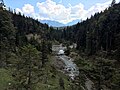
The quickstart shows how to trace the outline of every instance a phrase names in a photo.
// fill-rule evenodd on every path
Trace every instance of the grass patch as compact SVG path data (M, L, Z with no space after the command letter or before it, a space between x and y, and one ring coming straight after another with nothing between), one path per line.
M3 90L7 88L5 87L8 87L10 82L12 81L12 77L10 71L5 69L2 69L1 67L0 72L0 90Z
M67 76L61 72L56 69L53 65L53 58L49 56L49 61L47 62L45 67L44 68L44 72L43 70L44 75L42 76L41 80L37 85L37 86L36 90L61 90L59 83L59 78L60 80L61 76L64 82L64 84L65 90L71 90L71 86L73 83L72 82L68 80L68 76Z

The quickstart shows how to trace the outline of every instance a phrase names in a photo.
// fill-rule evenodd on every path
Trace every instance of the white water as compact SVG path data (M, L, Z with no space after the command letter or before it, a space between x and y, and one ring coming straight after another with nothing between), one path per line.
M62 54L61 56L59 53L60 49L61 50L65 51L63 50L67 48L65 47L63 47L61 43L61 45L53 45L52 47L52 51L55 52L57 52L55 53L60 55L56 57L61 58L59 59L63 61L62 62L66 63L65 64L63 72L67 75L72 79L74 80L75 77L79 75L79 70L77 66L73 61L75 61L73 59L67 56Z
M75 77L79 75L79 70L77 66L73 61L73 59L65 55L60 55L62 56L58 56L65 64L64 71L69 77L70 75L70 77L73 81Z

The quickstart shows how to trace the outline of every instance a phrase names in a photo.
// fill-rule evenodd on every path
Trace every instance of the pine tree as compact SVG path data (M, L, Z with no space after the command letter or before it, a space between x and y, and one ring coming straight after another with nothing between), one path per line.
M62 79L61 76L59 80L60 90L65 90L64 83L63 77Z
M13 26L11 16L9 12L5 10L2 10L4 9L0 7L0 55L1 61L0 62L5 63L3 64L7 64L7 62L6 62L9 57L6 56L10 53L10 52L15 50L15 37L16 31L14 25Z
M116 0L112 0L111 6L113 6L116 2Z
M46 61L47 62L48 61L48 57L47 56L48 52L48 48L46 43L44 39L42 42L41 51L41 55L42 67L44 67Z
M15 82L16 81L14 86L12 87L14 87L18 90L18 89L23 90L21 89L29 90L33 90L35 86L39 81L40 75L40 69L41 65L40 56L40 52L38 52L36 48L35 49L32 45L28 45L23 47L19 50L18 55L18 59L16 65L15 63L16 69L14 73L15 78Z
M91 35L89 34L91 34L88 30L86 37L86 53L87 55L91 55L92 44L91 40L92 42L91 38Z

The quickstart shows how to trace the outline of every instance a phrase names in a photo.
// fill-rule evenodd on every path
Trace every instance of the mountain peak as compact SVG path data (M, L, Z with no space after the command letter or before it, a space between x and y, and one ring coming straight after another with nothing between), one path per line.
M81 22L81 20L77 19L78 20L73 20L73 21L66 24L61 23L56 21L48 20L40 20L41 23L45 23L49 25L49 26L58 27L71 26L78 23L79 22Z

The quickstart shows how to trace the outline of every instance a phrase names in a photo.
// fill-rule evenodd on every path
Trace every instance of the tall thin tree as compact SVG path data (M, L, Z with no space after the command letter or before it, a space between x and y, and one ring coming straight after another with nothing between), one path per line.
M112 0L111 6L113 6L116 2L116 0Z

